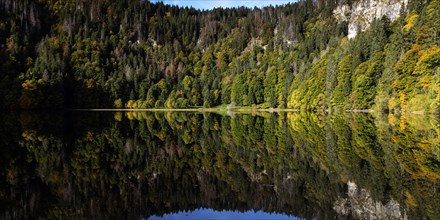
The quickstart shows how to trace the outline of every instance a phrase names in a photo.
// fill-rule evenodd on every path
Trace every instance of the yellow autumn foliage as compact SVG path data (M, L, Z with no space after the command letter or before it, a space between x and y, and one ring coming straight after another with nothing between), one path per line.
M418 14L414 13L416 12L411 12L405 19L406 25L402 28L407 32L411 30L411 29L414 25L418 18Z

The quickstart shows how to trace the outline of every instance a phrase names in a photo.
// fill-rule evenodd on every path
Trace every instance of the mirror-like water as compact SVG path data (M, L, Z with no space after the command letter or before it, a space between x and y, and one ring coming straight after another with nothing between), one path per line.
M219 220L232 219L239 220L247 219L270 220L292 220L299 219L294 217L281 214L268 213L261 211L252 211L254 210L242 212L234 211L227 211L223 210L221 211L217 211L210 209L205 209L201 208L203 209L199 209L192 211L181 211L177 213L173 213L162 216L152 216L147 220L172 220L176 219L181 220Z
M440 127L438 121L420 115L396 116L375 116L368 114L349 114L337 116L291 113L272 114L268 113L224 115L209 113L92 112L53 114L23 112L12 114L2 113L0 157L0 219L14 218L111 219L151 219L197 218L209 215L215 219L231 218L328 219L434 219L440 215L439 179L440 175Z

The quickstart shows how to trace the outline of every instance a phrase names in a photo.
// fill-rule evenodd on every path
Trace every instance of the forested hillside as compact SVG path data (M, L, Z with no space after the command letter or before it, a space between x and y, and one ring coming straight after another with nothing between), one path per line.
M204 11L136 0L0 0L0 107L5 109L76 108L160 108L212 107L233 103L239 106L275 107L308 110L319 110L374 109L378 111L421 111L435 113L440 112L440 0L375 0L386 5L396 1L402 5L397 17L383 16L366 23L368 27L359 27L355 37L351 37L354 25L350 19L344 19L355 8L361 8L365 0L305 0L282 6L250 9L246 8L220 9Z

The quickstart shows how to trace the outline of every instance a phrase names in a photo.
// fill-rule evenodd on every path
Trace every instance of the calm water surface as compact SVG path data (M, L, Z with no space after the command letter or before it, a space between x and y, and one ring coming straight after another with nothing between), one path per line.
M40 218L83 219L309 219L438 219L440 215L440 195L438 182L440 178L440 128L438 120L417 115L399 116L375 116L368 114L349 114L336 116L292 113L231 114L227 116L210 113L91 112L50 114L31 112L1 114L0 139L0 219L31 219Z

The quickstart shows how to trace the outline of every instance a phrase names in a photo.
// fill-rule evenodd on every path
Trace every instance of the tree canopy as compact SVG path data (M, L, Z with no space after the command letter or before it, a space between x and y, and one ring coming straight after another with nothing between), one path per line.
M358 33L357 38L347 39L348 23L334 17L333 10L343 4L352 5L352 1L305 0L281 6L249 9L245 7L205 11L134 0L109 1L103 0L70 1L62 0L2 0L0 4L0 88L1 108L20 108L27 109L50 108L150 108L156 107L183 108L199 106L212 107L234 102L238 105L265 107L284 107L312 110L376 109L382 111L416 111L439 112L440 86L439 60L440 0L420 1L412 0L401 12L401 16L392 22L386 17L375 19L366 31Z

